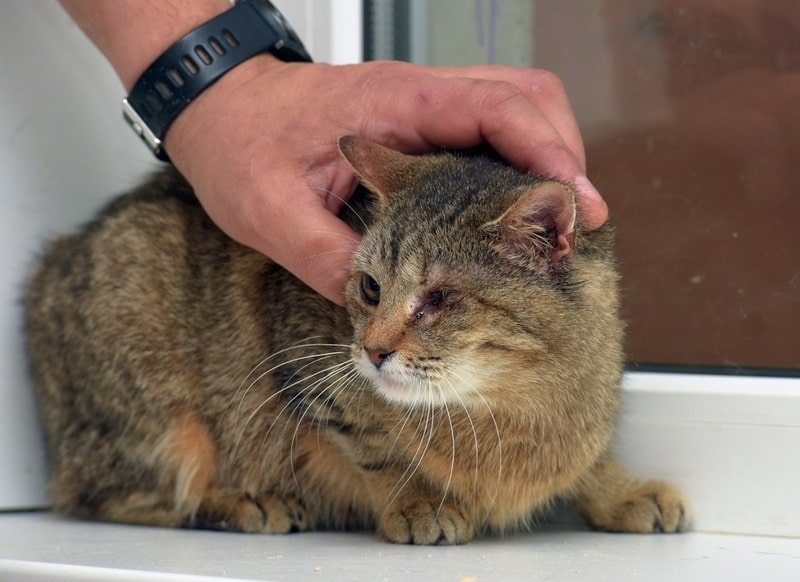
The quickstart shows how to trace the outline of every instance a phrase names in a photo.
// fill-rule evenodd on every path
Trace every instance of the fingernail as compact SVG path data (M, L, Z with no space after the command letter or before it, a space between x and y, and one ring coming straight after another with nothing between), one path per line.
M608 217L608 207L598 191L586 176L581 175L576 177L573 183L576 190L576 202L581 212L581 222L584 227L589 230L598 228L604 224Z
M598 191L587 177L583 175L579 175L574 180L574 185L578 194L595 201L604 202Z

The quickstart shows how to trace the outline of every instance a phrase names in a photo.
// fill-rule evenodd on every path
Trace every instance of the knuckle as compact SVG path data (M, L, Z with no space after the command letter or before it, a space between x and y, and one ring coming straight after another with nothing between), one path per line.
M480 110L501 108L510 101L516 100L523 96L522 92L516 84L506 81L478 81L476 87L476 95Z

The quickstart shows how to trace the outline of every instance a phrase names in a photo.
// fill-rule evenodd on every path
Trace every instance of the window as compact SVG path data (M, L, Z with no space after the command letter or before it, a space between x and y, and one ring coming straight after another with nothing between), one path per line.
M409 1L369 3L366 22L385 22L367 34L368 47L376 57L396 56L427 64L503 63L549 69L563 79L585 138L589 176L607 200L617 229L618 251L623 277L624 310L629 332L628 355L637 364L732 372L754 370L797 374L800 366L800 186L796 173L800 149L800 13L794 0L604 0L589 3L578 0ZM391 42L382 42L380 31L389 28L396 32Z

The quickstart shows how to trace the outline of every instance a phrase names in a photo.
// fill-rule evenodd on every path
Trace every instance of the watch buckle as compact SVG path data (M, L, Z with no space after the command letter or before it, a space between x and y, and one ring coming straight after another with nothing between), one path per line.
M125 97L122 102L122 109L124 118L134 131L147 145L159 159L166 159L165 153L162 148L162 142L154 133Z

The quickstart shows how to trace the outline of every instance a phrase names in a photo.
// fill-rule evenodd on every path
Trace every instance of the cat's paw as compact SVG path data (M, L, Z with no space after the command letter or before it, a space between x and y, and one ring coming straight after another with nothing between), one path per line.
M423 499L418 499L388 509L381 518L378 529L379 533L389 542L401 544L432 545L450 545L467 543L475 536L475 527L453 504Z
M258 533L281 534L303 531L309 528L307 515L300 502L294 499L283 500L273 495L266 494L254 496L244 493L236 493L223 490L212 490L203 501L188 525L188 527L248 533Z
M260 531L271 534L277 534L294 533L308 530L310 525L307 513L301 502L294 498L286 498L282 499L276 496L268 494L263 494L256 497L256 502L263 512L264 518L263 526Z
M670 484L657 481L647 481L633 488L620 497L606 514L595 518L587 515L590 526L605 531L635 533L671 533L687 531L691 521L691 508L681 493Z

